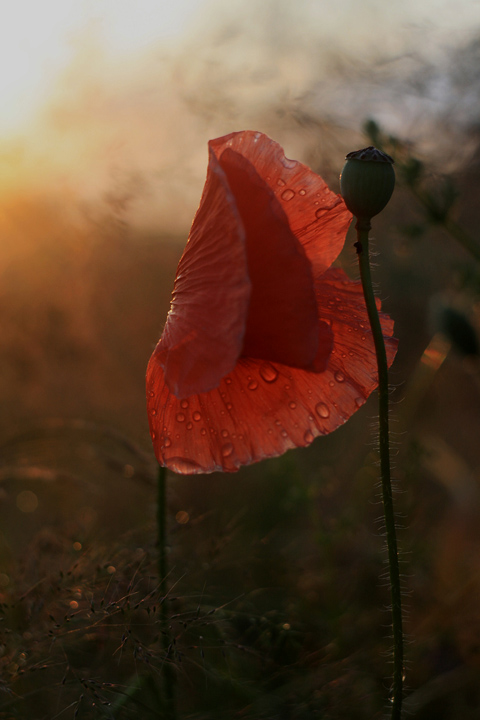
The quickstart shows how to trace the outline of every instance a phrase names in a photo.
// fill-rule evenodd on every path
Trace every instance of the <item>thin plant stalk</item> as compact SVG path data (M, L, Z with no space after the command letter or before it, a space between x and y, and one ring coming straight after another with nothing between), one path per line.
M392 720L400 720L403 695L404 649L400 574L390 469L389 422L389 402L388 369L386 350L372 283L369 254L369 238L370 222L358 220L356 225L357 237L356 249L359 261L360 273L369 320L374 341L378 369L379 425L379 441L382 494L387 544L390 582L393 637L393 668L392 701Z
M159 465L157 493L157 534L159 590L161 598L160 611L160 626L162 647L165 653L165 657L162 668L163 695L165 713L164 717L168 720L176 720L177 716L175 692L176 679L175 672L172 662L173 647L168 619L167 597L168 591L167 528L167 503L166 499L167 469Z

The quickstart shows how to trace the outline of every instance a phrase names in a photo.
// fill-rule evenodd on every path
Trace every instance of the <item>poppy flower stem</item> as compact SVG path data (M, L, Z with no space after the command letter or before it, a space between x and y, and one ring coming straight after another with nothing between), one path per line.
M392 720L400 720L403 694L403 676L404 672L402 610L399 563L390 469L389 426L389 401L388 370L386 350L372 283L369 254L369 241L370 221L357 220L356 226L357 236L356 247L364 296L374 342L377 360L379 383L378 387L379 401L379 441L382 494L387 544L391 593L393 638L394 643L392 700Z
M175 672L172 661L173 647L168 620L167 598L168 590L167 578L168 574L167 549L167 513L166 492L167 470L164 466L159 466L157 492L157 536L159 589L161 598L160 603L160 625L162 649L165 653L165 659L162 666L163 688L163 696L165 707L165 713L164 717L168 720L176 720L175 687L176 681Z

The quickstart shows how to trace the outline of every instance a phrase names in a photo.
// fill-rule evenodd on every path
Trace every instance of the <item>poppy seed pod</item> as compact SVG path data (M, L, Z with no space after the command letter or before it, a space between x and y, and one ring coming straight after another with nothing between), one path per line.
M367 221L382 211L389 201L393 192L395 181L395 175L393 167L393 158L372 146L360 150L348 153L340 178L341 192L347 207L358 220Z

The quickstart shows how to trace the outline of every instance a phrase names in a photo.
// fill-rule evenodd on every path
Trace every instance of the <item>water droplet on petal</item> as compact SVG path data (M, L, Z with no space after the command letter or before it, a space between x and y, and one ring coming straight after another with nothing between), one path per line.
M225 379L225 383L227 384L231 384L232 382L231 378L230 377L226 377Z
M361 397L357 397L355 400L355 403L358 408L360 408L365 403L365 399Z
M232 411L233 405L232 403L231 403L227 403L226 405L226 409L230 411L231 409Z
M199 422L201 419L201 413L198 411L194 411L192 415L193 419L195 422Z
M281 187L285 186L286 184L284 180L280 178L277 181L277 185Z
M270 363L264 363L260 368L259 372L263 380L270 383L275 381L278 376L278 372Z
M152 441L153 440L157 439L156 438L156 433L152 431L151 434Z
M322 218L327 214L327 210L324 208L320 208L316 210L315 215L317 219L321 219Z
M330 387L334 387L335 383L333 381L329 381L329 385Z
M177 421L180 422L184 422L186 418L184 413L177 413L176 418Z
M222 437L226 438L227 436L228 438L229 432L227 430L223 429L221 432Z
M336 381L340 383L345 381L345 376L339 371L337 372L336 372L334 376Z
M284 430L282 430L281 433L282 437L286 438L288 437L288 433Z
M253 390L257 389L258 386L258 382L255 380L250 380L250 381L247 386L249 390L253 391Z
M305 189L301 189L299 192L299 195L304 196L306 195L306 191Z
M292 402L289 402L289 406L292 410L296 408L297 406L295 402L294 401L290 401Z
M362 341L365 341L366 340L366 336L364 335L362 335L361 338Z
M173 457L166 460L166 466L175 472L183 474L197 474L198 472L202 472L202 467L198 464L191 460L179 457Z
M206 429L204 428L202 428L200 432L202 436L205 436L206 434Z
M315 409L319 416L323 417L324 418L328 418L330 415L330 411L326 404L322 402L320 402L316 405Z
M186 409L189 407L189 404L187 400L182 400L181 403L181 408Z
M193 427L193 423L191 422L189 422L186 427L188 429L186 430L191 430Z
M151 411L151 415L154 416L157 414L157 410L156 409L152 409Z
M290 201L295 196L295 192L294 191L290 189L286 189L281 195L281 198L285 201Z
M310 430L306 430L304 434L304 439L305 443L310 444L314 439L314 437L311 431Z
M154 391L150 390L148 394L149 396L150 397L154 397L155 394Z
M166 448L170 447L172 443L169 437L166 437L164 441L163 446Z
M221 451L222 457L226 458L232 455L234 448L232 443L226 443L226 444L222 446Z

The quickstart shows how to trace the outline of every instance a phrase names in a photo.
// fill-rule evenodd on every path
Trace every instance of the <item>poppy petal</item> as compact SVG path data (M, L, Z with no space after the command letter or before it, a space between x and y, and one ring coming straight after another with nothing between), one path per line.
M285 213L270 187L260 178L251 164L237 152L227 148L220 157L220 164L226 175L245 229L248 269L252 288L242 352L242 356L267 359L293 366L302 367L311 365L317 355L318 345L318 322L317 307L311 266L300 243L290 229Z
M329 323L333 334L333 346L324 372L319 373L258 359L241 358L233 370L223 377L218 388L180 400L170 393L164 381L162 368L154 355L151 359L147 371L147 401L151 434L157 459L177 473L192 474L219 471L235 471L241 466L283 453L290 448L309 445L315 437L333 431L347 420L363 403L378 383L376 357L360 283L352 282L341 270L330 269L317 285L317 300L325 322ZM396 350L396 341L392 338L393 322L382 313L381 320L386 342L388 362L392 363Z
M195 217L186 247L178 266L171 306L162 336L154 353L165 374L165 381L170 391L180 398L199 392L205 392L217 386L223 376L233 369L241 353L251 288L247 264L244 228L225 175L214 154L210 152L207 177L200 205Z
M275 194L287 217L290 228L303 246L306 254L312 266L313 274L316 278L332 265L343 247L347 231L352 217L341 197L330 190L324 180L308 167L300 162L286 158L281 146L263 133L251 131L241 131L210 141L210 147L219 159L227 147L238 153L254 167L256 172Z

